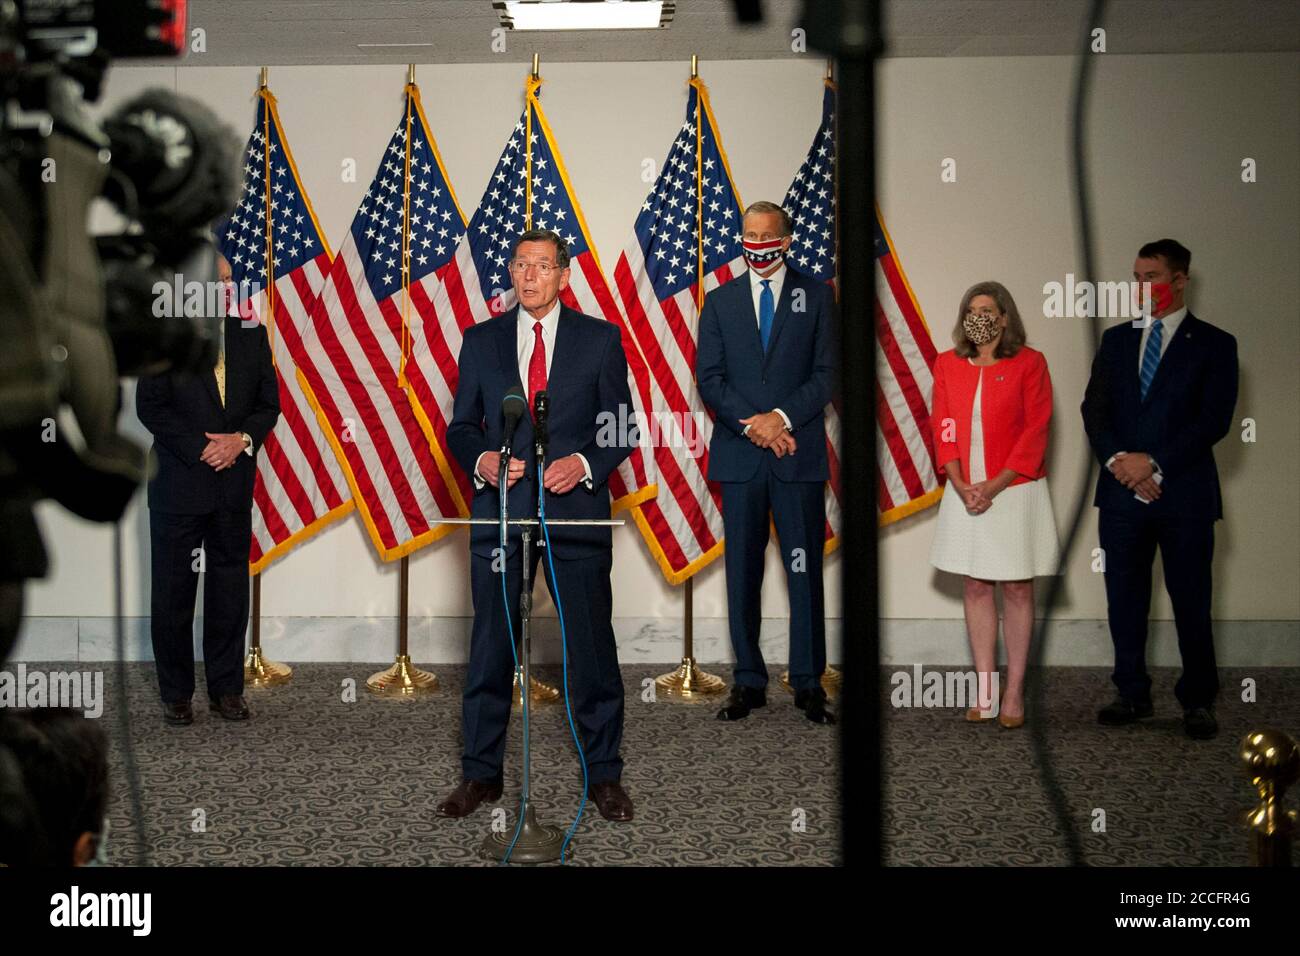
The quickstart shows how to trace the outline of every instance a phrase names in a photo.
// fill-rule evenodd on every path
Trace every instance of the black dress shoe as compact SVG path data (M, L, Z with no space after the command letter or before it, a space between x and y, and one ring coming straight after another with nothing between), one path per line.
M746 718L752 709L760 708L766 705L766 697L765 690L738 685L733 685L730 691L728 704L717 713L717 719L727 721L736 721Z
M218 713L223 718L229 720L248 720L251 714L243 695L224 695L217 698L209 700L209 710Z
M1109 726L1118 726L1130 724L1140 719L1150 718L1153 714L1153 707L1150 700L1142 701L1132 701L1122 697L1117 697L1114 701L1098 712L1098 723Z
M633 820L633 805L629 796L618 781L609 781L590 785L590 793L602 816L607 820L618 822Z
M483 802L493 802L501 797L503 786L501 780L487 781L466 778L442 801L436 807L436 813L441 816L456 818L463 817L471 813Z
M1184 728L1188 736L1194 739L1210 739L1217 735L1218 729L1218 724L1212 707L1199 707L1186 710L1184 714Z
M168 724L178 726L192 724L194 720L192 706L190 700L180 702L163 702L162 707L164 721Z
M795 706L804 711L805 715L809 720L819 724L832 725L836 723L836 718L833 712L828 710L826 704L827 700L825 692L821 687L815 689L796 691L795 696Z

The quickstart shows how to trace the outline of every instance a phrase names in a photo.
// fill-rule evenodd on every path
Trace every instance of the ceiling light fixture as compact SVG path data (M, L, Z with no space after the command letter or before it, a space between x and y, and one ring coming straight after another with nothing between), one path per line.
M493 0L503 27L516 31L571 30L657 29L667 27L673 18L676 3L669 0Z

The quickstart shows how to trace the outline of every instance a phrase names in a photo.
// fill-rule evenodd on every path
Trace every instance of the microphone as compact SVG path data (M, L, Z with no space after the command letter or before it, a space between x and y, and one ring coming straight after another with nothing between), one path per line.
M549 441L548 428L549 404L549 396L547 391L543 390L536 393L534 400L534 419L535 451L538 463L544 462L545 455Z
M509 456L512 448L513 437L522 418L527 411L528 405L526 396L520 383L516 383L509 388L502 402L502 411L504 423L502 454Z
M499 477L503 489L512 455L512 445L514 436L520 421L529 407L521 384L517 382L508 389L502 401L502 412L504 420L503 440L499 458Z

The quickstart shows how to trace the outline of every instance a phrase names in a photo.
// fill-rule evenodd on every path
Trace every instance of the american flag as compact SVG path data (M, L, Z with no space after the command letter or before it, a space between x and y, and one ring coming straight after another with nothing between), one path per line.
M786 260L787 266L810 277L834 283L837 275L837 236L835 219L837 204L834 161L836 144L834 131L835 99L833 84L827 80L824 95L822 120L805 160L794 177L782 204L794 219L793 239ZM827 436L827 452L831 478L825 489L826 525L826 548L828 552L838 545L841 516L839 458L840 421L838 412L833 401L826 406L824 418Z
M319 423L313 401L297 373L302 334L329 270L331 255L302 184L282 130L273 94L261 89L255 125L244 152L244 179L239 205L216 232L220 250L230 264L237 295L231 313L266 324L278 380L281 416L257 455L249 571L254 574L323 527L351 511L353 503L345 477ZM268 264L267 226L273 238Z
M614 322L620 327L629 370L628 379L635 408L627 410L628 421L640 424L651 402L649 374L624 325L600 267L583 216L552 131L541 108L538 93L541 79L531 78L527 81L525 110L513 128L478 206L458 247L433 304L434 321L427 323L426 336L417 343L414 362L445 381L438 413L444 420L450 417L452 397L457 383L457 360L464 328L509 310L517 302L507 267L515 239L528 227L530 209L532 228L552 229L567 242L571 259L569 285L559 296L565 305L591 316ZM648 456L638 447L609 480L613 511L628 508L653 496L656 488L646 465ZM640 427L641 445L648 450L649 432Z
M878 357L877 414L880 525L886 524L938 502L941 492L935 471L928 410L932 388L931 370L936 354L930 334L897 259L877 209L875 237ZM786 265L806 275L832 282L837 276L835 149L835 86L828 80L825 85L821 123L806 159L791 184L783 204L795 219L794 237ZM832 402L825 413L831 480L826 487L827 550L838 542L841 512L838 446L840 434L839 412Z
M720 490L706 480L707 450L714 423L698 393L694 378L699 310L704 294L743 272L741 206L722 148L704 84L697 78L691 80L685 117L615 269L615 285L632 334L646 357L661 401L654 410L655 460L659 475L659 495L634 511L639 528L668 582L683 582L721 554L723 533Z
M435 525L436 518L467 516L465 477L447 460L441 439L446 422L429 413L440 409L446 383L409 359L423 347L424 321L465 228L463 216L449 184L414 83L406 85L404 110L330 271L312 317L311 335L304 337L305 349L315 360L303 371L318 401L333 444L343 463L371 540L384 561L399 558L452 531L455 525Z
M935 468L929 409L933 390L932 368L937 354L930 333L902 269L878 208L875 223L877 366L877 447L879 478L878 501L879 525L886 525L937 503L942 494Z

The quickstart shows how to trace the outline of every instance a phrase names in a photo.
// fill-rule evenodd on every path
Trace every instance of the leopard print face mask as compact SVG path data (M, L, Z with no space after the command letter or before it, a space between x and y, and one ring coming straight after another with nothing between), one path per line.
M997 317L991 314L967 312L963 320L963 329L970 342L976 345L986 344L994 340L1000 331Z

